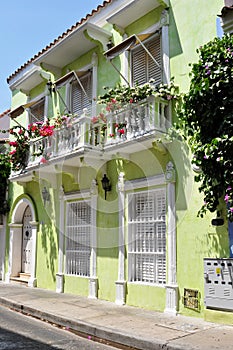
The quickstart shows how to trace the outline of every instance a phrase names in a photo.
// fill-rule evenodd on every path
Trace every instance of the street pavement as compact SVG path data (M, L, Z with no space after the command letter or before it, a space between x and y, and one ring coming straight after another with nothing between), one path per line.
M96 300L69 294L62 294L38 288L32 288L19 284L13 283L7 284L0 281L0 304L11 309L66 328L92 340L105 340L116 345L132 347L136 349L147 350L213 350L217 349L226 350L233 350L233 327L220 324L207 322L199 318L193 318L179 315L175 316L128 306L119 306L113 303L101 300Z

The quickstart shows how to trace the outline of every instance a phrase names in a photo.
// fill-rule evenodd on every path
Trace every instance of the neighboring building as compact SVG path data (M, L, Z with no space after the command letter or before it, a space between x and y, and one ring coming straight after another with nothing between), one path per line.
M3 130L8 130L10 126L10 119L9 115L10 109L7 110L0 114L0 139L0 143L5 143L5 141L9 139L9 132L1 132Z
M7 178L5 179L2 178L2 172L0 175L0 180L1 184L5 183L6 186L1 186L0 184L0 204L1 202L0 209L0 239L1 243L0 248L0 279L4 279L5 269L5 254L6 232L6 216L3 212L7 205L6 198L8 194L7 193ZM9 134L8 130L10 126L10 120L9 115L10 109L8 109L1 113L0 115L0 154L4 154L8 152L8 148ZM5 132L1 132L3 130L7 131Z
M9 283L13 280L26 281L29 286L52 289L58 292L71 293L156 310L206 318L214 320L227 314L205 307L204 280L204 258L229 258L227 223L217 228L211 225L212 215L208 215L203 219L196 217L202 201L194 180L195 173L191 165L191 155L186 145L176 140L170 141L166 137L170 125L176 118L174 100L151 96L138 103L118 106L113 99L105 112L106 123L98 116L104 106L95 104L97 96L105 93L104 86L114 87L116 83L143 84L153 78L156 84L169 83L172 76L181 93L188 90L189 84L189 64L197 59L196 49L216 36L216 18L221 12L224 2L213 0L210 7L202 0L191 1L183 0L109 0L64 33L13 73L7 80L12 91L12 101L11 118L24 126L68 113L78 116L53 130L53 135L32 142L26 169L12 173L10 180L14 188L7 235L9 250L6 255L5 281ZM37 156L32 153L42 149L44 154Z

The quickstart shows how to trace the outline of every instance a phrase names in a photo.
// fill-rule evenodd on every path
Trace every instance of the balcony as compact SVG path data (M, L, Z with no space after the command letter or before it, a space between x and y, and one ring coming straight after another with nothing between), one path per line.
M27 167L25 171L35 170L41 165L57 164L61 161L73 166L73 157L79 158L91 151L96 151L92 154L105 154L110 156L116 153L122 152L130 154L138 151L142 145L147 148L151 147L153 139L163 137L166 133L171 124L171 102L154 96L149 96L148 98L137 103L128 105L104 115L103 119L91 118L86 108L80 117L74 120L68 125L64 125L58 129L54 129L53 135L39 138L31 142ZM21 173L12 174L11 179L25 176Z

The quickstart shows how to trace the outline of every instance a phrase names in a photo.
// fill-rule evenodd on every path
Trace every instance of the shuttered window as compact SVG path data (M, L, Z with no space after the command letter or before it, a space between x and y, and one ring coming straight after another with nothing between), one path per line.
M89 277L90 275L90 267L91 245L91 213L90 202L82 201L78 201L76 202L68 203L67 206L66 238L66 274Z
M45 112L45 98L43 98L32 106L30 107L30 111L29 115L30 123L40 122L44 122Z
M85 91L85 93L77 80L74 80L71 85L71 109L72 113L77 114L80 116L83 112L83 109L86 108L90 111L91 110L92 100L92 73L91 71L86 74L80 77L79 78L82 85Z
M137 82L140 85L145 83L149 81L150 79L154 79L156 85L162 83L162 71L142 46L138 45L136 48L131 51L131 70L132 82L134 86ZM160 67L162 66L161 47L161 35L157 34L147 41L143 43L147 49L156 60Z
M161 189L136 193L129 195L129 233L128 237L129 277L129 281L134 282L138 282L162 284L166 283L166 210L165 188L161 188Z

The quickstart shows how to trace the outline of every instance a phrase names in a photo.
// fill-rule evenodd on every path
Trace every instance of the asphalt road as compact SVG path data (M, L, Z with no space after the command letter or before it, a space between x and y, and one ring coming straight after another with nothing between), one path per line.
M26 349L35 350L51 350L55 349L59 350L117 350L110 346L95 342L90 339L86 339L73 334L69 330L65 330L33 318L0 306L0 350L21 350L19 349L28 350Z

